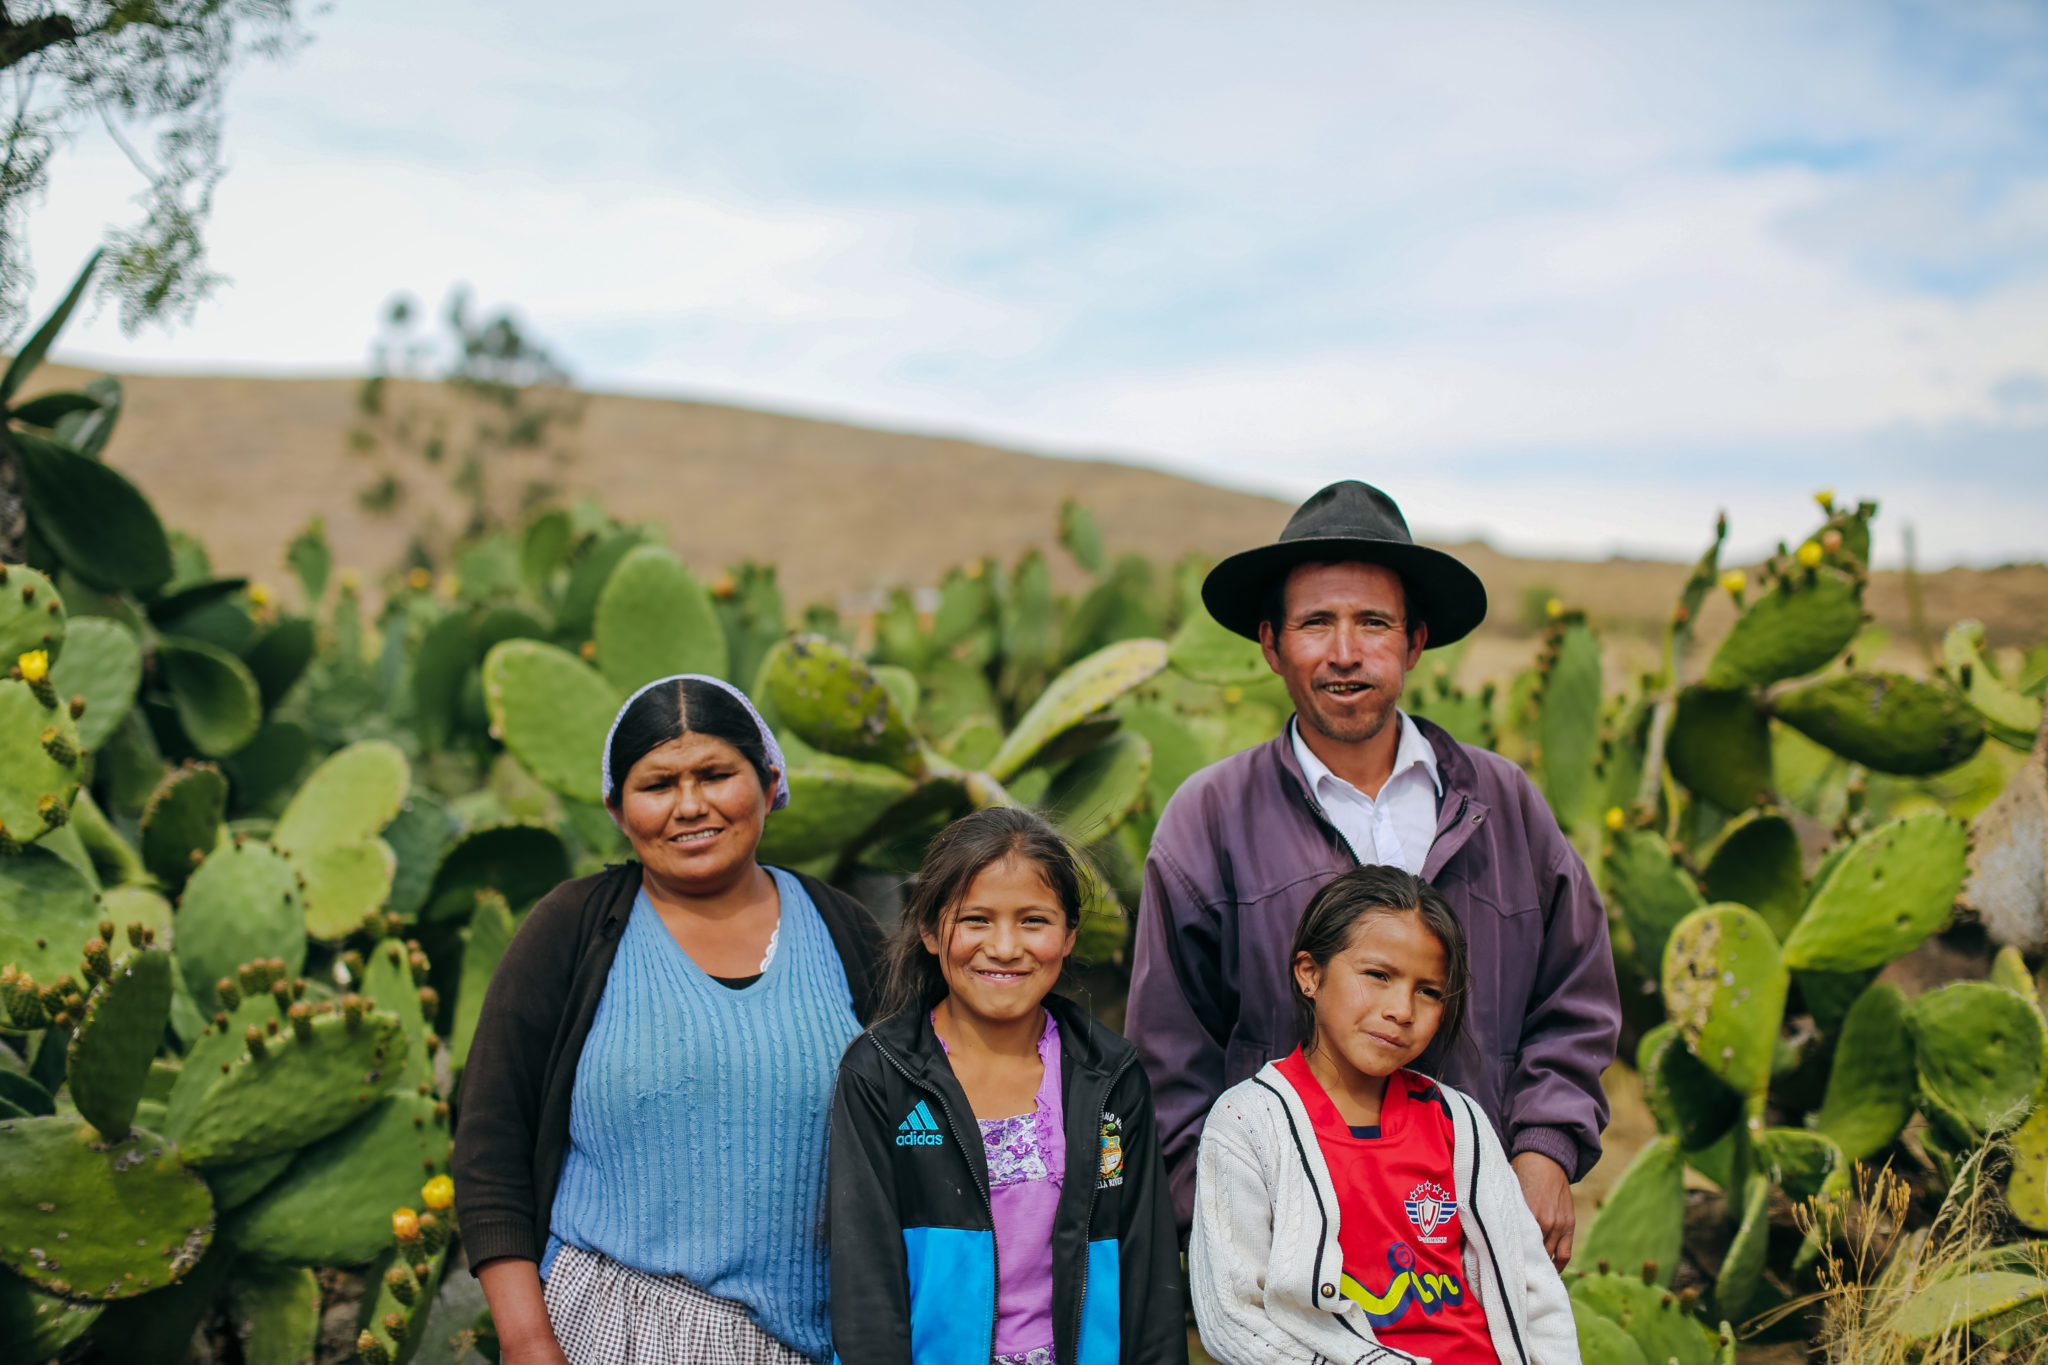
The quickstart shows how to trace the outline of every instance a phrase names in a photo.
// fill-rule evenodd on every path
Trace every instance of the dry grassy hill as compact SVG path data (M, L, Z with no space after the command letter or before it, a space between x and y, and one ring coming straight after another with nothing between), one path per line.
M900 433L701 403L594 393L589 396L571 462L545 471L572 494L593 493L619 516L666 521L678 553L706 572L743 558L774 560L792 603L903 584L934 584L948 567L988 553L1010 561L1029 545L1050 543L1060 501L1075 495L1093 510L1112 551L1139 550L1168 561L1191 549L1214 557L1273 537L1291 509L1283 503L1125 464L1043 457L964 441ZM357 385L353 380L140 376L126 379L126 412L108 457L155 498L169 523L201 537L219 570L282 580L281 547L311 516L323 516L340 562L373 574L396 561L422 517L453 524L455 503L416 482L411 500L392 516L371 515L354 498L374 467L347 447ZM1623 662L1645 658L1687 569L1681 563L1635 560L1576 561L1521 559L1472 543L1448 545L1483 577L1495 606L1468 671L1496 677L1526 660L1530 645L1519 619L1524 591L1544 586L1607 624ZM1996 644L2028 643L2048 632L2048 565L2029 564L1985 571L1954 569L1923 578L1926 618L1936 632L1963 615L1984 619ZM1912 661L1906 596L1898 574L1879 573L1872 584L1870 606L1895 637L1889 653L1901 665ZM74 386L89 375L54 365L37 374L36 389ZM1728 610L1722 600L1702 626L1713 634ZM438 390L412 389L411 401L437 401ZM1407 509L1426 525L1429 508Z

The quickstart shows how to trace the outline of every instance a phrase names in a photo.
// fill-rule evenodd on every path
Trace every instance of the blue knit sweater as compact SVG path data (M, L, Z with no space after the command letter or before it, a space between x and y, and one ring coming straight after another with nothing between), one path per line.
M799 880L772 868L782 904L775 956L758 982L737 991L712 980L673 940L643 890L636 901L579 1062L572 1093L570 1141L553 1207L545 1273L560 1242L596 1251L644 1272L679 1275L707 1293L745 1304L763 1330L814 1360L830 1357L827 1246L821 1234L827 1135L837 1062L859 1030L845 973L826 926Z

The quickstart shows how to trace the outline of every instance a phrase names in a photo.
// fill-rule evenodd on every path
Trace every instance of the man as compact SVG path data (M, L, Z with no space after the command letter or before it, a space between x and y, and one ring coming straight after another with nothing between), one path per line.
M1550 1255L1561 1267L1570 1255L1575 1222L1570 1186L1596 1163L1608 1111L1600 1076L1614 1056L1621 1015L1604 911L1585 868L1540 796L1517 766L1398 709L1405 678L1427 646L1451 643L1480 624L1487 604L1479 578L1452 556L1414 543L1399 509L1380 489L1346 480L1314 494L1289 521L1278 542L1226 558L1204 581L1203 602L1219 623L1260 643L1269 667L1285 681L1296 712L1279 737L1205 768L1182 785L1163 811L1147 858L1126 1024L1150 1079L1183 1238L1192 1219L1196 1151L1207 1111L1221 1092L1294 1047L1288 949L1307 900L1334 875L1358 863L1391 863L1434 882L1458 914L1469 941L1473 991L1463 1046L1431 1049L1422 1063L1474 1097L1497 1126Z

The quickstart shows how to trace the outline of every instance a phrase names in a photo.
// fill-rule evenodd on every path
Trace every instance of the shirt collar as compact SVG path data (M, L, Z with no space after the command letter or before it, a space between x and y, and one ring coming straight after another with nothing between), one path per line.
M1438 796L1442 795L1443 785L1435 749L1407 714L1396 707L1400 736L1389 782L1419 763L1429 778ZM1291 739L1294 752L1312 792L1317 791L1325 779L1349 787L1353 785L1337 776L1308 746L1302 736L1298 717L1290 717Z

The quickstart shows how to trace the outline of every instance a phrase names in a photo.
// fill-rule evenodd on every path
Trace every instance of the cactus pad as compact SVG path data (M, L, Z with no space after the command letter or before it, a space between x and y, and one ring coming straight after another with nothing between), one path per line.
M64 1297L103 1300L140 1295L176 1282L198 1263L213 1237L214 1210L206 1184L181 1166L169 1141L137 1129L121 1142L107 1143L75 1117L56 1116L0 1122L0 1263L41 1288Z
M92 992L68 1049L67 1083L80 1115L110 1141L126 1137L150 1075L151 1062L161 1044L171 1005L173 968L170 954L158 948L137 951L113 964L112 975Z
M863 661L839 645L818 635L797 636L776 646L763 665L763 686L785 724L807 743L824 752L853 760L882 764L914 776L922 771L916 740L895 698Z
M1676 861L1664 839L1653 830L1626 828L1611 833L1603 868L1608 903L1619 910L1634 947L1635 959L1647 978L1655 979L1661 972L1666 941L1678 922L1705 903L1691 876Z
M1919 996L1907 1007L1906 1018L1921 1092L1933 1102L1929 1113L1961 1119L1978 1138L2015 1127L2025 1119L2042 1079L2044 1030L2035 1008L2011 992L1985 981L1960 981Z
M478 895L469 923L461 959L461 973L449 1046L451 1067L458 1072L463 1068L480 1019L488 985L512 938L516 927L504 897L493 893Z
M792 794L789 807L770 814L756 856L765 863L800 863L834 853L872 828L893 805L911 792L914 784L895 769L827 757L793 767L787 777Z
M1656 1284L1645 1284L1634 1266L1617 1266L1614 1273L1577 1274L1568 1282L1575 1320L1598 1316L1620 1327L1651 1365L1665 1365L1674 1359L1682 1365L1713 1365L1716 1339L1680 1301L1676 1295Z
M1107 742L1070 761L1054 775L1040 804L1075 843L1085 846L1111 833L1135 807L1144 802L1153 757L1149 743L1137 733L1118 733Z
M1880 773L1922 775L1951 768L1974 755L1985 739L1985 720L1947 689L1895 673L1858 673L1811 683L1772 698L1771 708L1777 719L1831 751Z
M1168 646L1161 640L1131 639L1112 644L1077 662L1055 678L1017 724L986 769L999 782L1007 782L1031 762L1043 748L1161 670L1167 663Z
M360 1118L300 1152L287 1174L226 1220L230 1237L243 1253L299 1265L359 1264L375 1257L391 1240L390 1209L415 1201L429 1162L435 1171L446 1171L452 1136L446 1108L430 1096L393 1093Z
M485 657L481 677L493 731L535 779L564 796L592 803L601 802L600 763L605 737L621 698L599 674L565 651L537 641L514 638L495 645Z
M27 845L64 822L81 779L76 726L65 705L46 706L29 683L0 677L0 823L8 840Z
M374 1106L406 1064L407 1043L398 1018L387 1011L367 1012L353 1029L340 1013L314 1017L309 1041L285 1029L267 1042L262 1060L244 1053L206 1089L179 1140L182 1157L195 1167L239 1163L304 1146L341 1128Z
M1548 639L1538 698L1535 731L1543 792L1567 833L1586 834L1596 827L1605 805L1599 775L1602 685L1600 641L1577 612Z
M216 1009L214 983L251 958L281 957L288 975L296 975L304 964L306 949L306 918L299 874L290 861L272 846L253 839L224 843L209 854L187 882L176 916L176 958L192 1001L208 1016Z
M1774 936L1760 916L1745 907L1723 903L1693 912L1674 929L1666 949L1661 977L1669 1014L1690 1048L1706 1067L1743 1095L1759 1099L1768 1081L1790 979Z
M97 1302L69 1300L41 1292L19 1276L0 1276L0 1349L9 1352L9 1358L40 1362L59 1357L64 1347L87 1331L100 1316L104 1308Z
M315 939L338 940L361 926L365 917L380 910L388 897L397 869L396 853L381 838L372 838L358 843L324 846L291 855L290 862L304 878L305 931Z
M404 1069L390 1074L389 1090L415 1092L423 1084L431 1088L433 1065L424 1045L429 1025L423 1014L419 991L406 945L396 938L385 938L366 953L366 968L359 993L377 1001L380 1009L392 1012L399 1020L407 1040Z
M168 774L150 797L141 820L141 856L150 873L172 894L184 885L198 863L215 849L225 815L228 784L216 766L202 763L182 766Z
M450 847L435 874L420 920L426 923L466 919L476 905L478 893L488 888L498 893L512 906L523 910L571 874L569 854L560 837L543 826L510 823L472 830Z
M231 754L254 738L262 722L261 694L253 676L241 659L213 644L194 639L165 637L158 641L157 660L160 674L170 690L179 724L198 752L215 757Z
M1769 792L1772 785L1772 758L1768 721L1748 689L1716 689L1697 684L1681 691L1667 743L1666 757L1673 777L1689 790L1730 812L1743 811Z
M1682 1159L1675 1139L1660 1135L1641 1148L1601 1205L1592 1222L1575 1244L1571 1265L1585 1271L1602 1262L1625 1268L1654 1263L1657 1283L1669 1286L1681 1255L1685 1207Z
M1700 1151L1722 1138L1742 1115L1742 1097L1705 1066L1686 1045L1675 1026L1663 1023L1644 1035L1636 1056L1645 1100L1655 1117L1660 1132L1672 1136L1685 1151Z
M1985 628L1975 620L1956 622L1944 638L1942 650L1944 671L1971 705L1984 718L1992 734L2006 744L2024 750L2030 748L2042 724L2044 708L2041 697L2027 695L1997 673L1984 657ZM8 656L1 650L0 659Z
M1913 1342L1957 1333L1962 1328L2041 1300L2048 1292L2048 1281L2034 1275L2012 1270L1963 1271L1918 1288L1887 1325L1901 1337Z
M1770 1182L1760 1176L1752 1176L1744 1186L1738 1227L1725 1255L1714 1291L1714 1310L1723 1319L1741 1321L1763 1280L1770 1230L1768 1214Z
M1650 1365L1642 1350L1619 1324L1595 1312L1587 1311L1573 1315L1582 1365Z
M41 650L53 664L60 660L66 637L66 615L57 589L44 574L21 564L0 564L0 675L13 666L20 655Z
M1879 967L1911 950L1946 923L1964 877L1968 834L1962 823L1935 811L1891 822L1858 839L1831 865L1785 944L1786 963L1798 970L1849 971Z
M1911 1041L1906 1029L1907 1004L1901 989L1889 982L1877 982L1862 992L1844 1018L1816 1128L1835 1140L1849 1161L1863 1161L1877 1155L1897 1137L1911 1116L1915 1077Z
M1710 687L1760 686L1809 674L1825 665L1850 644L1863 624L1862 594L1857 582L1841 572L1825 567L1794 571L1749 604L1715 652L1702 680Z
M355 844L374 837L400 813L410 782L410 770L402 751L385 740L355 743L334 753L308 776L276 824L270 842L287 853L299 854L316 848Z
M0 857L0 967L12 965L46 987L65 974L77 975L80 947L91 936L100 917L93 887L84 874L46 849L30 848L13 857ZM5 1014L6 996L0 991L0 1016Z
M321 1318L321 1284L310 1268L268 1265L243 1259L238 1262L228 1295L229 1317L240 1340L243 1360L271 1365L314 1365Z
M2034 1111L2009 1139L2012 1162L2012 1171L2006 1194L2008 1209L2023 1223L2037 1231L2048 1232L2048 1105L2037 1105Z
M1205 608L1196 601L1169 646L1168 660L1175 672L1196 682L1227 686L1258 682L1271 674L1259 643L1234 633L1214 620Z
M1807 902L1802 852L1796 832L1788 818L1775 812L1757 811L1738 818L1719 836L1701 877L1708 900L1740 903L1758 912L1782 941L1789 934Z
M87 751L96 751L106 744L133 706L142 675L142 653L133 633L120 623L100 617L81 617L68 622L62 655L53 662L51 677L60 698L84 697L85 711L77 720L79 741Z
M608 578L596 603L594 631L598 669L621 695L660 677L681 673L701 673L724 677L728 666L727 642L709 593L685 565L663 546L639 545L622 557Z

